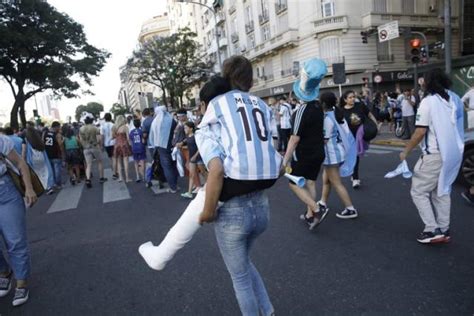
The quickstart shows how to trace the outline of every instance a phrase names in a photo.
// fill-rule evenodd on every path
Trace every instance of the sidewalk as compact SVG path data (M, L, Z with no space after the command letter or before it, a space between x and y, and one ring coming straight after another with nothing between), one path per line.
M375 139L371 141L371 144L382 145L388 146L403 147L406 145L407 141L396 137L394 132L389 130L389 126L388 123L384 123L381 128L379 133Z

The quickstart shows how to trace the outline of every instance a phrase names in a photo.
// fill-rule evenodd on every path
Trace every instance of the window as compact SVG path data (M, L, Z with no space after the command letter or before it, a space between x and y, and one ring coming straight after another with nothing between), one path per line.
M381 13L387 13L387 0L374 0L374 12Z
M247 36L247 43L248 49L251 49L255 47L255 35L252 33Z
M341 61L340 44L340 42L339 37L326 37L320 41L320 53L321 59L323 59L327 64L329 66L333 64Z
M410 13L414 13L415 11L415 5L414 0L402 0L402 12Z
M281 33L282 33L288 30L289 28L288 14L283 14L285 15L280 15L278 18L278 32Z
M265 26L263 26L261 30L262 30L262 42L264 42L270 39L271 34L270 33L270 27L267 23Z
M246 7L245 8L245 24L248 24L253 22L253 20L251 7L250 5Z
M272 59L269 59L265 61L264 66L264 74L267 80L272 80L273 78L273 66Z
M380 42L377 39L376 43L377 53L377 60L380 61L391 61L392 59L392 57L390 53L390 41Z
M282 77L291 75L292 74L293 66L293 62L292 58L291 51L286 51L281 53L281 75Z
M321 6L322 16L325 17L335 16L334 0L321 0Z
M260 11L263 15L264 12L268 12L268 0L260 0Z

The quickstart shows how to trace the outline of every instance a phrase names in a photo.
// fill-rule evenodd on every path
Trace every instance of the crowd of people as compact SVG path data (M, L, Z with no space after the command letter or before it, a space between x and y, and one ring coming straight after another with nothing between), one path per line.
M268 226L270 208L266 191L283 175L289 178L289 188L306 206L306 210L300 217L311 231L323 222L329 212L328 199L333 187L345 207L335 215L347 221L360 215L340 177L352 177L352 187L356 189L361 185L359 170L360 160L380 122L394 117L395 107L400 107L406 130L412 136L400 158L403 163L415 146L421 143L422 154L414 170L411 195L425 227L416 240L422 244L450 242L450 189L459 168L463 150L463 108L461 99L450 90L450 80L440 69L433 70L425 76L424 95L417 108L414 92L406 90L393 107L387 94L376 95L373 102L367 102L367 96L359 96L353 91L347 91L339 98L332 92L319 93L319 84L328 71L323 60L311 59L305 62L301 71L305 73L293 85L293 97L265 102L250 93L253 75L251 63L243 56L233 56L224 62L221 76L213 76L200 90L201 109L191 116L183 108L172 114L163 105L127 116L118 115L114 121L108 112L98 127L92 114L84 113L83 123L63 124L54 121L49 128L38 128L31 123L22 131L7 129L0 139L0 152L18 166L24 174L28 165L37 173L50 195L62 188L62 166L67 168L71 185L75 185L84 179L87 187L92 187L92 165L97 163L98 183L113 181L104 177L103 150L112 161L113 180L131 182L129 163L134 161L136 182L150 184L149 172L162 185L167 182L169 194L178 192L178 177L188 170L188 184L181 197L193 199L158 247L149 242L139 246L139 253L151 268L161 271L177 251L187 243L204 223L214 223L217 243L233 283L236 297L243 315L274 315L274 309L262 279L250 258L251 247ZM6 227L2 217L0 223L5 239L17 242L16 234L20 234L22 253L18 253L16 244L7 247L11 266L0 255L0 298L10 291L13 273L18 281L14 304L22 304L28 299L27 280L29 273L29 259L25 231L25 206L18 191L12 200L1 194L0 203L16 207L17 224ZM15 187L9 181L4 160L0 161L0 189L14 191ZM25 197L30 205L36 201L27 176L23 178L26 186ZM316 182L322 169L322 197L317 199ZM305 178L304 186L296 182L296 178ZM15 231L11 238L4 231ZM147 162L153 163L146 169Z

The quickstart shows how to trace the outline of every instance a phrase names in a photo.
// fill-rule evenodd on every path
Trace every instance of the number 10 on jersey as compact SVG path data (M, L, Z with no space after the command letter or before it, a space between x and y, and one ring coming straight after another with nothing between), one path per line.
M266 124L264 114L258 107L254 107L251 112L251 116L253 119L256 127L257 135L260 140L264 142L268 140L268 136ZM241 116L246 137L246 141L252 141L252 134L247 111L246 106L242 106L237 109L237 111Z

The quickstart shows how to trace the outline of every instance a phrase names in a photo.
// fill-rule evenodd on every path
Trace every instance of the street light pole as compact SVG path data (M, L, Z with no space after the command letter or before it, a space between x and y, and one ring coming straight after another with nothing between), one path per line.
M214 27L215 35L217 47L217 54L219 67L219 71L221 71L222 67L222 63L220 54L219 35L217 23L217 15L214 9L211 7L205 4L198 2L183 0L178 0L178 2L182 3L186 3L199 5L204 7L206 8L213 14L215 26Z
M451 5L450 0L444 0L444 8L445 40L445 70L447 74L450 74L452 69L451 61L452 57L451 44Z

